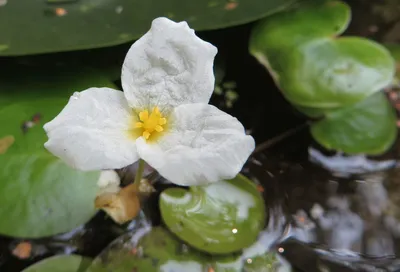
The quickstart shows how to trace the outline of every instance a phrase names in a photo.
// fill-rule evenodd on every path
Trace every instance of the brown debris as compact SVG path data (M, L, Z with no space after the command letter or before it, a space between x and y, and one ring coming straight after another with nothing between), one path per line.
M0 138L0 155L3 154L5 154L10 146L15 142L15 140L14 136L10 135Z
M31 256L32 250L32 245L31 243L27 241L22 241L24 242L21 242L16 246L12 252L12 254L20 259L27 259Z
M141 208L139 199L138 194L138 189L136 185L131 184L118 191L120 192L114 193L106 192L96 197L95 202L95 207L104 210L115 222L119 224L123 224L135 218L138 214Z

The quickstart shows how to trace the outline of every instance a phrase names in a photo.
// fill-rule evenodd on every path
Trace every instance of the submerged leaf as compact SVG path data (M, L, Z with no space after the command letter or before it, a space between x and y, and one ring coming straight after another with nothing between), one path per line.
M76 255L59 255L57 256L51 257L43 260L33 265L22 271L23 272L84 272L91 262L91 259Z

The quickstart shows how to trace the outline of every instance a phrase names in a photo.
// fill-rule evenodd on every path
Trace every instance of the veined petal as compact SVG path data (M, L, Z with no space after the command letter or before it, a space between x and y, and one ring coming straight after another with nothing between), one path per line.
M63 160L72 167L82 170L91 170L114 169L121 168L135 162L138 158L134 139L130 137L128 132L132 123L131 115L132 111L128 105L122 92L107 88L91 88L79 93L74 94L70 99L68 103L58 116L43 126L49 138L45 145L46 148L55 155Z
M199 185L231 178L237 175L253 150L255 146L254 139L250 136L246 135L242 124L235 118L227 114L213 106L199 103L200 104L190 104L178 106L172 113L171 118L173 122L166 133L156 143L148 143L141 137L137 139L137 149L140 157L159 172L163 176L175 184L184 185Z
M122 84L124 92L130 106L135 109L144 109L158 106L164 110L183 104L192 103L208 103L214 87L213 61L217 51L216 47L202 40L195 35L194 30L190 29L186 22L176 23L166 18L161 17L153 20L150 30L132 45L125 59L122 70Z

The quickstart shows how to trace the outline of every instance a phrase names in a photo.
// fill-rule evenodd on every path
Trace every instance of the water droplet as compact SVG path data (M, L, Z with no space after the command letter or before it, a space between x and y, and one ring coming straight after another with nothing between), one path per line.
M232 228L232 233L236 234L238 231L235 227L233 230Z
M70 97L75 100L79 99L80 95L80 93L78 92L74 92L72 96Z
M250 259L247 259L247 263L250 264L252 263L252 259L248 258Z
M123 6L117 6L115 10L116 13L118 14L122 13L123 9Z
M279 253L283 253L284 251L284 250L281 246L278 250Z

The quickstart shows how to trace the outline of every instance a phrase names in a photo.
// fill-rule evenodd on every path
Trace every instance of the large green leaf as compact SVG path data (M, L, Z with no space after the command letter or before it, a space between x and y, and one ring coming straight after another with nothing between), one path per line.
M248 22L258 19L287 6L296 0L253 0L241 1L211 0L207 1L197 0L192 1L176 0L141 1L137 0L112 0L108 1L92 0L20 0L18 1L7 1L5 5L0 6L0 55L21 55L75 50L79 49L94 48L120 44L135 39L144 34L149 28L151 22L155 17L165 16L177 21L186 20L191 26L197 30L213 29L231 26Z
M0 78L0 126L0 188L0 217L8 219L0 221L0 233L5 235L21 237L37 237L48 236L68 231L88 221L95 212L94 201L97 190L96 184L99 172L83 172L72 169L45 150L44 145L47 138L43 129L43 125L55 117L65 105L69 96L75 91L79 91L94 85L100 86L105 85L112 86L111 82L100 73L93 70L76 67L65 67L49 66L46 70L23 65L10 66L10 71L2 70Z
M393 143L396 138L397 133L396 120L396 115L394 110L384 94L381 92L375 94L360 102L351 106L327 113L324 119L315 123L311 127L311 133L316 140L326 148L342 151L351 154L357 153L380 154L387 150Z
M265 213L265 209L263 199L253 183L240 174L233 179L214 183L204 186L193 186L188 190L181 188L170 188L162 192L159 203L163 220L170 230L181 239L196 248L210 253L223 254L238 251L249 246L255 242L260 231L264 227Z
M43 260L37 263L32 265L21 272L84 272L91 262L91 259L76 255L59 255L57 256L51 257Z
M147 232L145 228L139 230L135 233L128 233L118 238L95 259L87 272L106 272L110 271L117 272L140 271L162 271L177 272L181 271L200 272L205 271L207 258L202 254L185 245L165 229L161 227L156 227Z
M87 272L120 272L143 271L194 272L214 271L217 272L243 272L241 271L256 272L291 271L290 266L279 258L277 253L269 249L270 245L265 245L271 240L264 236L263 238L267 238L253 245L244 253L239 253L228 255L211 255L200 252L185 244L165 229L161 227L156 227L151 229L144 228L138 229L132 233L128 233L121 236L111 243L92 263Z
M395 70L395 63L387 49L372 41L357 37L337 37L346 27L350 19L350 9L346 4L335 1L291 11L282 12L267 18L259 23L255 28L250 41L250 51L259 61L267 67L285 96L291 103L303 107L327 109L333 109L355 103L380 90L391 83Z

